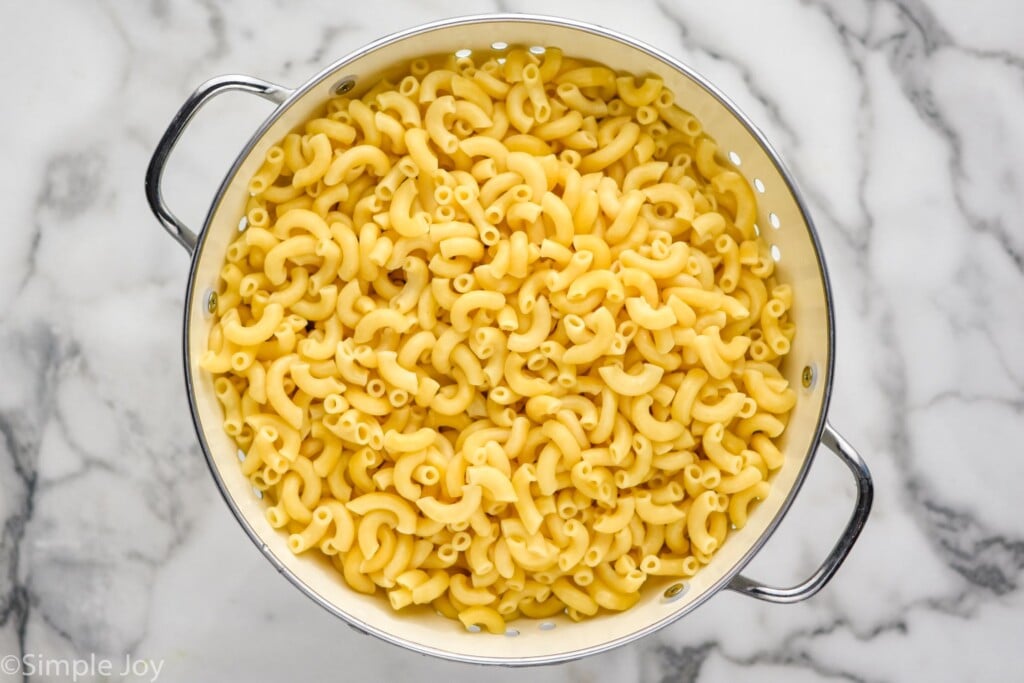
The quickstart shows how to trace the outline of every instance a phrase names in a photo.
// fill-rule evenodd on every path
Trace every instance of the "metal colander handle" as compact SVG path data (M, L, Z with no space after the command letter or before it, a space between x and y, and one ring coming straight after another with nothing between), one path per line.
M209 101L219 94L230 91L240 91L252 93L278 104L282 103L292 94L291 90L265 80L245 75L227 75L213 78L200 85L181 106L161 138L150 161L145 178L146 197L153 213L170 235L190 254L194 252L198 238L196 232L186 226L167 206L162 194L162 178L168 158L195 114Z
M873 499L873 482L866 464L854 448L830 425L826 423L822 434L821 443L838 456L854 476L857 488L857 495L854 510L841 536L829 554L813 575L797 585L787 588L778 588L764 585L754 580L741 575L734 578L728 585L728 589L768 602L786 604L798 602L811 597L823 588L831 579L847 557L864 526L869 515Z

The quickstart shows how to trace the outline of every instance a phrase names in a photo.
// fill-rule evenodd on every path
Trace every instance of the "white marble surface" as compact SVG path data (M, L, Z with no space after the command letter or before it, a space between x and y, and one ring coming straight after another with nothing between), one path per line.
M382 0L367 2L66 1L3 4L0 10L0 129L4 130L0 281L0 655L163 659L162 681L380 680L689 681L998 681L1019 679L1024 663L1024 528L1019 496L1024 487L1024 230L1019 222L1024 206L1024 13L1010 0L971 3L883 0L684 3L680 1ZM424 658L352 632L281 579L241 533L215 490L192 431L180 368L180 326L188 260L150 215L142 193L145 163L171 115L195 85L213 74L242 71L294 86L338 56L392 30L447 16L497 10L556 13L614 27L680 56L729 93L772 138L808 192L832 274L839 337L831 421L866 457L876 478L876 508L861 541L831 585L808 603L775 607L723 592L688 618L632 646L578 662L530 671L488 670ZM781 583L803 577L824 554L850 511L853 485L838 462L823 451L793 511L749 572ZM239 94L215 103L200 117L177 154L168 181L167 198L191 224L197 223L231 157L270 108Z

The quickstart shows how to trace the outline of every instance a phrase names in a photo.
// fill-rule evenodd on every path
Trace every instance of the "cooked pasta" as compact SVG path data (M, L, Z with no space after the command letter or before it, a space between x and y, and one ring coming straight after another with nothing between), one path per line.
M272 148L249 184L247 227L228 248L215 320L201 365L214 375L228 433L244 453L241 469L268 500L267 520L287 534L291 551L323 553L356 592L385 594L396 611L422 605L487 632L502 633L508 619L566 613L574 620L631 607L648 577L693 576L770 493L770 476L785 460L777 442L798 397L778 370L796 330L789 318L793 289L777 281L767 246L756 231L755 194L658 78L617 74L605 66L570 60L551 47L542 55L514 48L502 60L443 57L416 60L395 85L382 81L361 97L335 97L312 119Z

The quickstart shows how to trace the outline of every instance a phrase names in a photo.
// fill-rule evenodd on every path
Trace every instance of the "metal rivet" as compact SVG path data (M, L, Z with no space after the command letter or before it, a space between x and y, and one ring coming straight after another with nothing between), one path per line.
M546 47L538 45L530 46L528 51L532 54L537 55L544 55L546 52Z
M732 164L736 166L740 166L742 162L740 155L734 151L730 151L728 156Z
M763 183L760 178L754 178L754 184L755 188L758 192L763 194L765 191L765 187Z
M240 461L244 461L246 457L246 453L240 449L238 449L236 454L239 460Z
M501 41L497 41L492 43L491 48L496 51L502 51L508 48L508 43Z
M342 95L348 93L354 88L356 80L354 76L347 76L340 81L334 86L333 91L336 95Z
M218 294L214 291L210 291L207 296L206 305L206 309L208 313L213 314L217 311L218 299Z
M808 365L803 368L801 376L801 383L804 388L809 388L813 385L815 377L815 370L813 366Z
M781 260L781 250L777 245L773 244L770 247L770 252L773 259L777 262Z
M555 622L546 621L540 623L539 626L540 630L548 631L549 630L553 630L556 626Z
M238 226L238 231L241 232L247 229L248 225L248 220L246 216L243 216L240 220Z
M455 57L460 59L467 58L471 57L472 53L472 50L468 48L464 48L458 50L454 53Z
M776 229L780 229L781 222L777 214L773 213L769 213L769 221L772 227Z
M510 637L516 637L520 635L520 631L512 627L508 627L505 632L505 636Z
M670 603L678 600L688 592L689 586L686 582L679 582L670 586L663 592L661 600L662 603Z

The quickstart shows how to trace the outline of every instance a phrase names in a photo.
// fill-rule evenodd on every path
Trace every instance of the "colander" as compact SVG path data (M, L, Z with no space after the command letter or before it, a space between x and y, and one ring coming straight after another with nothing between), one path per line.
M873 491L870 473L859 455L826 421L834 363L834 316L826 267L812 220L789 172L761 132L712 84L670 55L608 29L560 18L514 14L468 16L427 24L385 37L345 56L294 90L243 74L223 76L204 82L182 105L157 146L146 175L146 196L157 219L192 257L184 310L184 367L190 405L197 434L214 479L241 527L278 571L313 600L357 629L415 651L459 661L514 666L553 663L593 654L633 641L684 617L723 588L773 603L792 603L811 597L829 581L850 551L869 514ZM310 554L295 556L288 550L286 534L272 528L264 516L265 505L239 468L238 449L222 429L222 412L209 375L198 366L213 319L217 280L229 242L237 236L247 197L247 181L262 163L268 148L312 115L328 98L339 93L359 94L415 57L471 50L474 56L503 54L514 46L541 48L557 46L569 56L602 62L621 72L659 76L684 108L692 112L755 189L759 204L758 227L770 246L781 280L792 283L794 304L790 315L798 330L783 372L800 396L780 445L786 464L775 474L770 495L754 509L745 528L733 532L709 564L691 579L650 581L637 605L624 613L605 614L577 624L566 617L513 621L504 636L471 631L428 610L393 612L386 599L353 592L327 562ZM169 155L197 111L212 98L232 90L258 95L277 105L244 147L220 185L201 231L190 231L167 207L161 193L161 178ZM773 533L796 496L820 444L836 455L849 469L857 483L854 510L839 540L814 575L790 587L771 587L740 573Z

